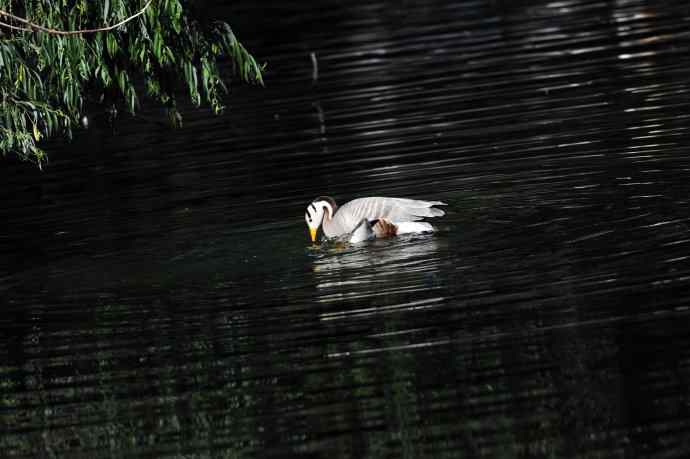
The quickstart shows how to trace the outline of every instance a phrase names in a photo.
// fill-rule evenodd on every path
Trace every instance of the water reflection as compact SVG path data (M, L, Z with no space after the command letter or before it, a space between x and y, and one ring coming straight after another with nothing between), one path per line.
M414 286L415 282L408 282L416 278L430 279L437 273L440 260L438 235L417 235L413 236L401 236L391 239L371 241L359 244L335 243L324 250L319 251L314 258L313 267L319 291L318 301L327 302L349 298L385 295L400 285L399 279L405 279L405 284L410 285L411 291L430 288L430 285Z

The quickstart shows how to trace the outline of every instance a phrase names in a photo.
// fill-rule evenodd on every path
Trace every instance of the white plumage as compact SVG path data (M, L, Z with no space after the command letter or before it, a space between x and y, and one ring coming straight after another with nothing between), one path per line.
M318 197L308 206L305 219L312 235L312 240L316 239L317 229L321 227L325 236L329 238L338 237L349 235L352 242L358 242L375 237L385 237L399 234L429 232L435 230L429 223L418 221L428 217L440 217L446 213L442 210L432 206L447 205L440 201L427 201L401 198L375 197L360 198L349 202L338 208L334 200L329 197Z

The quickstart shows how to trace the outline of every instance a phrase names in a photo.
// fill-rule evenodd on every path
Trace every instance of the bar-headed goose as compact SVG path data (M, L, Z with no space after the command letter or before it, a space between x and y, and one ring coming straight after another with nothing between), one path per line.
M349 235L350 242L359 242L377 237L390 237L398 234L431 232L435 230L429 223L418 221L426 217L441 217L445 212L432 206L447 205L440 201L426 201L401 198L373 197L355 199L339 207L331 197L322 196L315 199L307 208L305 219L310 231L312 241L316 241L318 229L321 227L325 236L331 238Z

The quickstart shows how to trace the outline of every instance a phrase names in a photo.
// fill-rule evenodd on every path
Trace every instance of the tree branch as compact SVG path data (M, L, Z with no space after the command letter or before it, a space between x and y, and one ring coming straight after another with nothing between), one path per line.
M20 27L5 23L5 22L0 21L0 27L4 27L8 28L12 30L23 31L32 32L33 30L32 29ZM2 15L2 10L0 10L0 15Z
M17 27L0 21L0 27L6 27L13 30L28 31L39 31L51 34L62 35L74 35L92 33L112 30L123 25L128 22L143 14L153 1L154 0L149 0L139 12L113 25L100 28L75 30L71 31L67 31L48 28L32 22L26 19L9 13L3 10L0 10L0 15L14 20L20 23L27 25L30 28Z

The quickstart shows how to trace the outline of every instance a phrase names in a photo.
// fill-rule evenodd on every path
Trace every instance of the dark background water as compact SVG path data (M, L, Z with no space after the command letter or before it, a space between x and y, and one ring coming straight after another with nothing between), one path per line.
M51 163L42 173L30 165L3 160L0 217L0 454L5 457L302 457L306 458L577 457L683 457L690 454L690 244L688 203L690 188L690 6L680 1L423 1L233 3L233 8L208 8L213 17L227 18L254 55L269 64L265 89L236 86L224 117L187 107L183 129L170 131L155 110L116 124L79 133L75 142L51 147ZM351 246L310 246L303 218L306 203L324 193L342 202L358 196L383 195L441 199L450 204L437 233ZM310 52L318 61L318 81L314 81Z

